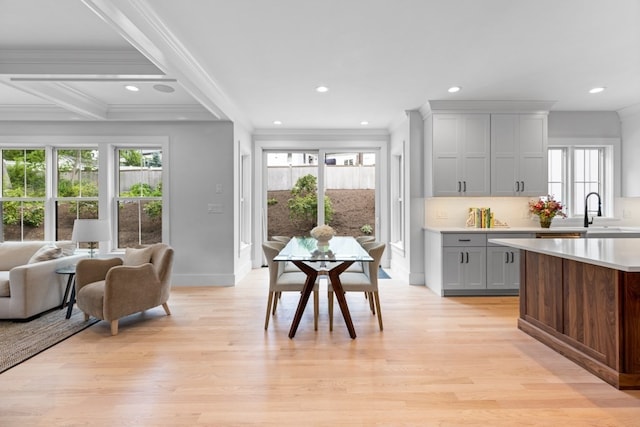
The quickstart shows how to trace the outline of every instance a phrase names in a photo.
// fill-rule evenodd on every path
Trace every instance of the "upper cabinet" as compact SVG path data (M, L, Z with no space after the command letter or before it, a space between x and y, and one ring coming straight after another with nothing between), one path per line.
M547 114L491 114L491 195L496 196L537 196L546 195L548 191L548 180L547 171L548 167L547 152Z
M490 196L490 114L434 114L432 118L433 165L433 196Z

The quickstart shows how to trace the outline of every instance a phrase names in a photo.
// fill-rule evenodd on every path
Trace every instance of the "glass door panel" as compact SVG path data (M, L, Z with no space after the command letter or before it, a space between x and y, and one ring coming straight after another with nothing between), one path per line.
M297 152L293 151L270 151L266 153L266 237L268 241L274 236L301 236L308 235L310 230L317 224L318 151Z
M358 236L365 235L376 236L376 152L370 151L365 152L359 151L341 152L333 151L324 153L324 161L325 165L323 182L325 222L333 227L338 235Z

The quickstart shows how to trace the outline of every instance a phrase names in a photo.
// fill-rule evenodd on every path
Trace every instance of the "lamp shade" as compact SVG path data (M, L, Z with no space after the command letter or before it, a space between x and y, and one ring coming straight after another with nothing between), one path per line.
M110 240L110 230L109 221L92 219L75 219L72 235L72 241L77 242L98 242Z

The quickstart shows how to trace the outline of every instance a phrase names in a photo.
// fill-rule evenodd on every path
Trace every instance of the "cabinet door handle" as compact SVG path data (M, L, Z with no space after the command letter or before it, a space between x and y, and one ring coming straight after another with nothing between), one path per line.
M458 239L459 242L469 242L472 240L470 239Z
M520 185L518 181L516 181L515 184L515 191L518 192L520 191Z
M461 181L458 181L457 184L457 192L461 192Z
M509 253L507 252L505 252L505 263L509 263Z
M460 262L461 264L464 263L464 253L462 252L460 252Z
M520 181L521 183L521 190L519 191L524 192L525 190L525 186L524 181Z
M470 253L466 252L466 263L469 263L469 254Z
M467 190L467 188L466 181L463 181L463 191L466 192Z
M511 256L511 261L509 262L514 263L514 252L510 252Z

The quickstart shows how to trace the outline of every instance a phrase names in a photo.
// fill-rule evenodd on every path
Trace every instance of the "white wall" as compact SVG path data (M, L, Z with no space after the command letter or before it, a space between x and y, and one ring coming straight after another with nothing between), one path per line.
M622 134L622 168L623 172L622 176L621 191L623 197L640 197L640 169L639 165L640 155L640 104L620 111Z
M164 190L170 202L168 220L165 231L166 241L175 248L175 260L173 272L173 285L232 285L236 282L234 243L234 163L233 125L229 122L177 122L171 123L149 122L4 122L0 128L0 137L3 143L24 139L41 140L43 145L50 141L64 143L66 137L75 144L81 144L84 137L93 142L98 140L100 145L110 144L111 140L126 141L128 137L162 137L167 140L168 153L164 153L165 171L169 178L169 184ZM223 214L211 214L206 211L210 203L223 205ZM215 193L216 184L221 184L222 193Z
M390 138L391 143L390 150L391 155L402 153L405 164L405 186L403 200L407 201L405 208L405 231L403 245L391 245L392 251L391 267L395 274L412 284L424 284L424 234L422 230L424 223L424 193L425 173L431 173L431 168L425 165L424 140L423 136L424 124L421 113L417 111L408 111L406 119L397 126L392 132ZM390 187L397 187L396 177L391 176Z

